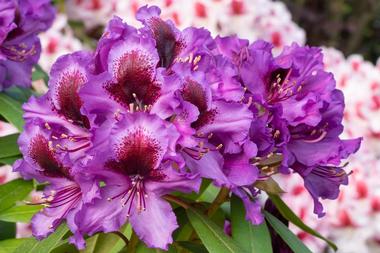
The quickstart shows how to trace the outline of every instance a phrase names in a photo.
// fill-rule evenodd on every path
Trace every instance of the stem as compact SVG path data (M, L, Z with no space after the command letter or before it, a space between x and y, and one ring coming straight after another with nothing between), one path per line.
M164 198L169 201L175 203L180 206L184 208L184 209L188 209L190 206L190 205L181 199L175 196L171 195L165 195Z
M137 248L137 243L138 245L139 240L137 236L133 230L132 229L132 234L128 245L127 250L126 252L131 253L135 253Z
M222 187L218 194L212 203L207 211L207 214L210 218L217 210L227 199L229 195L229 189L225 187Z
M118 236L124 241L127 246L129 245L129 241L127 237L122 233L118 231L113 231L115 232L110 232Z

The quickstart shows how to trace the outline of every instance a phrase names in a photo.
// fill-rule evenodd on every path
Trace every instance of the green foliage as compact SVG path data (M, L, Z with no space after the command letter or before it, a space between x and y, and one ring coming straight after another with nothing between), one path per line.
M55 232L45 239L41 241L37 241L36 239L29 240L24 242L20 246L15 249L14 253L20 253L18 252L27 253L49 253L55 249L57 247L63 244L65 242L61 239L67 234L68 230L67 226L65 224L61 224L56 230Z
M17 144L17 140L19 136L19 134L11 134L13 135L9 135L2 137L0 137L0 159L4 159L2 163L5 163L12 160L14 157L18 157L20 154L20 152Z
M43 80L47 86L49 78L49 77L47 73L44 71L40 65L35 65L35 68L32 74L32 80L34 81L39 80Z
M0 115L4 117L7 121L13 124L18 130L22 131L24 123L23 118L22 119L23 112L21 107L21 103L10 97L4 93L0 93Z
M286 205L278 195L270 195L270 197L272 201L280 212L282 216L304 231L312 235L325 241L332 249L336 251L337 250L337 246L331 241L324 237L319 233L308 226Z
M4 91L6 95L7 95L15 100L16 100L21 103L25 103L30 97L33 93L34 92L30 89L21 87L13 86Z
M0 253L6 253L15 252L15 249L19 247L21 244L34 240L31 238L21 238L19 239L9 239L0 241Z
M86 241L87 245L86 249L79 252L84 253L118 253L125 246L125 242L116 234L112 233L108 233L104 234L97 234L91 237ZM130 237L131 233L131 228L129 224L127 224L122 227L119 232L123 234L126 237Z
M13 238L15 237L16 233L16 224L14 223L2 221L0 221L0 240L8 239Z
M295 253L312 253L300 240L297 236L292 233L283 223L274 216L268 212L265 211L265 215L266 219L268 222L276 232L287 244L294 252Z
M4 165L12 165L16 160L21 158L21 155L15 155L17 156L12 156L1 158L0 159L0 166L1 164Z
M0 213L0 220L4 221L13 222L19 222L28 223L34 214L41 210L42 206L30 205L22 205L18 206L15 206L7 209L1 212Z
M15 205L17 201L20 201L25 199L32 190L33 189L33 185L32 181L25 181L21 179L16 179L0 186L0 213L5 210Z
M270 235L266 222L264 222L260 225L255 226L245 219L245 209L243 204L241 200L237 197L233 195L231 201L231 219L232 237L242 248L248 252L257 253L273 253Z
M211 253L218 253L222 252L231 253L241 253L246 251L239 247L237 243L227 236L221 228L217 226L214 222L207 218L207 216L192 208L188 208L187 213L188 217L193 227L201 240L207 249Z

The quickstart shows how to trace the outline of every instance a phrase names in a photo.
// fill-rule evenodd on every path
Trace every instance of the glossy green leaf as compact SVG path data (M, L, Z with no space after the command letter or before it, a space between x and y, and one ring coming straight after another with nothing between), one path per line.
M137 247L136 252L137 253L177 253L177 251L173 245L169 245L169 249L166 251L161 249L155 248L148 248L144 243L140 241L140 242Z
M178 245L183 248L192 253L208 253L208 252L204 245L201 244L188 241L177 241L179 242L174 242Z
M17 201L20 201L26 198L33 188L33 182L31 181L25 181L21 179L16 179L0 186L0 211L6 210L7 209L15 205Z
M21 87L13 86L4 91L8 96L16 100L21 103L23 103L27 102L31 95L33 95L33 90L29 89L31 88L27 88Z
M14 164L14 162L22 157L21 155L16 155L18 156L12 156L8 157L0 158L0 164L6 165L10 165Z
M187 194L186 197L187 198L193 200L198 200L208 188L210 185L212 181L213 180L207 179L202 179L202 182L200 187L199 192L192 192L191 194Z
M312 253L300 240L296 235L289 230L287 226L286 226L279 220L274 216L268 212L265 211L265 215L266 219L271 226L277 233L287 244L293 251L295 253Z
M0 240L9 239L14 238L16 235L16 224L14 223L2 221L0 221Z
M0 115L2 115L6 120L14 125L18 130L22 131L24 123L22 116L23 115L23 111L21 107L21 103L3 93L0 93Z
M179 228L175 230L173 234L173 238L177 241L185 241L189 239L193 232L193 229L189 222L187 216L185 208L179 207L174 210L174 211L177 218L177 223L178 221Z
M187 214L190 222L201 240L207 249L211 253L218 253L222 252L229 253L241 253L245 251L236 244L237 243L223 233L225 232L206 216L196 210L192 208L187 209Z
M332 248L336 251L337 250L337 246L331 241L324 237L318 232L314 230L305 224L283 201L278 195L270 195L270 198L284 218L288 220L301 229L306 232L314 236L323 240Z
M204 190L199 196L197 199L198 201L209 202L209 203L213 202L213 201L218 194L220 190L220 188L212 184L208 184Z
M34 239L30 238L21 238L19 239L9 239L0 241L0 253L5 253L14 252L15 249L21 245L21 244Z
M34 214L38 212L38 211L42 209L42 206L30 205L22 205L18 206L15 206L7 209L0 212L0 220L11 222L19 222L28 223Z
M49 77L47 73L44 71L40 65L35 65L35 68L32 74L32 80L34 81L39 80L43 80L47 86L49 78Z
M101 234L97 234L93 236L86 240L87 248L79 252L83 253L117 253L126 245L124 241L117 235L113 233L103 233ZM120 232L124 234L127 237L129 237L131 233L131 228L129 224L125 224L120 230Z
M255 253L273 253L271 242L271 238L266 222L264 222L260 225L255 226L245 219L245 209L242 201L237 197L234 194L231 199L231 220L232 236L235 241L244 249L248 252Z
M57 230L48 237L41 241L38 241L35 239L28 241L25 242L15 249L14 253L45 253L49 253L54 249L59 246L63 243L62 239L68 231L66 224L62 224L56 229Z
M0 137L0 158L7 158L15 156L20 155L19 146L18 148L17 140L19 136L19 134L11 134L13 135L9 135L2 137Z
M79 253L79 251L74 245L67 242L68 243L64 243L60 245L51 251L51 253Z
M264 181L259 180L257 181L256 182L254 186L259 189L268 193L269 194L280 194L285 192L273 178L270 177Z

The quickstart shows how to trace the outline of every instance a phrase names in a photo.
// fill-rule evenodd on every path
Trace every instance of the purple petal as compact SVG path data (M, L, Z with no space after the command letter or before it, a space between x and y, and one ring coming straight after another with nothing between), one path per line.
M150 194L146 199L146 205L147 207L145 211L132 213L134 214L130 216L130 221L134 230L141 240L145 242L149 247L160 248L166 250L168 249L168 244L171 244L173 242L172 235L173 232L178 226L175 215L171 208L170 204L158 197L154 194Z

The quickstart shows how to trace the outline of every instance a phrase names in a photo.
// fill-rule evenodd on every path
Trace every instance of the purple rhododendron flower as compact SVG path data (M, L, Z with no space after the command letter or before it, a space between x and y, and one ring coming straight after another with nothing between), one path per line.
M81 249L85 247L84 236L102 232L118 231L126 222L130 222L134 231L148 246L165 249L173 242L172 233L179 226L166 194L197 191L203 178L211 179L215 186L226 188L242 200L246 210L246 219L255 224L263 222L262 207L258 199L261 192L256 181L264 182L274 174L294 172L302 176L315 204L315 214L324 215L319 198L335 199L338 195L340 185L348 184L348 175L340 163L359 148L361 139L341 140L344 101L342 93L335 89L335 82L331 74L323 71L322 56L320 49L293 44L276 57L271 53L272 45L263 41L250 43L235 36L212 38L208 30L190 27L180 32L171 21L161 20L159 8L145 6L138 10L137 18L143 25L139 30L114 17L107 26L94 53L82 51L60 57L53 66L50 74L49 91L39 98L31 98L24 106L25 129L18 141L24 157L15 164L15 170L28 179L32 178L49 183L42 202L49 206L33 218L33 233L39 239L46 237L65 218L74 235L69 241ZM36 15L37 21L45 18Z
M49 0L1 0L0 5L0 90L15 85L26 87L31 85L31 78L32 68L37 62L39 58L41 49L40 42L37 36L40 32L46 31L51 25L55 16L55 11Z
M90 202L100 194L95 180L78 172L75 168L76 164L71 163L64 159L64 154L56 150L52 145L50 133L46 130L39 127L37 123L32 121L31 124L27 124L24 131L19 138L19 146L25 158L17 161L14 166L14 170L20 173L25 179L35 179L41 183L49 182L49 186L45 188L43 196L40 203L46 206L43 210L34 216L31 222L33 234L37 239L43 239L55 230L65 218L70 229L75 233L77 227L74 218L84 203Z
M322 217L323 209L318 199L323 198L335 199L340 185L347 184L347 179L335 179L347 176L337 169L343 160L359 149L361 139L341 140L339 136L343 130L342 121L344 105L344 99L340 91L335 89L335 81L331 73L327 73L323 69L322 54L320 49L312 47L301 47L295 44L285 48L279 56L273 57L271 44L259 40L249 45L236 37L228 37L217 39L219 51L239 65L239 74L246 89L244 99L250 106L255 118L251 125L250 134L250 140L258 145L258 156L263 157L275 154L281 157L281 165L278 169L283 173L289 173L291 168L305 178L305 185L315 200L315 213ZM319 175L320 180L311 180L312 175ZM326 174L320 168L330 168ZM322 189L330 188L329 192ZM334 178L334 183L329 182Z
M170 204L163 200L161 196L174 191L186 192L197 191L200 185L200 178L196 175L192 175L183 170L181 160L175 150L176 143L179 135L174 126L156 116L139 112L128 115L116 122L112 128L107 143L98 145L97 138L103 139L104 134L109 134L108 129L98 128L92 152L96 153L93 160L86 167L89 173L95 174L105 182L106 186L101 189L102 198L87 206L76 220L83 233L91 234L101 231L108 232L117 230L128 220L137 234L148 246L167 249L168 244L172 242L171 234L178 227L175 216L171 209Z

